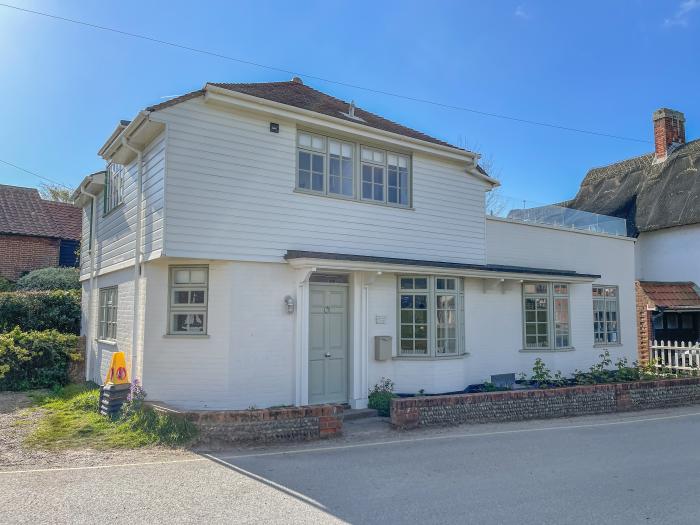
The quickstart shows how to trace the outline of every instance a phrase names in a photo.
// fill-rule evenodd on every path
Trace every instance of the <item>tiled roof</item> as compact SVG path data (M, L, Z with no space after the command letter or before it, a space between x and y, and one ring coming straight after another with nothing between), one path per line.
M3 185L0 185L0 233L60 238L78 240L81 232L81 210L70 204L42 200L37 189Z
M694 282L660 282L640 281L640 286L651 301L658 307L664 309L700 308L700 291Z
M378 129L456 149L463 149L446 142L402 125L355 106L354 114L358 118L353 118L347 114L351 103L336 98L305 85L301 80L296 79L291 81L259 83L207 83L210 85L315 112ZM160 110L184 101L204 94L203 88L147 108L150 111Z

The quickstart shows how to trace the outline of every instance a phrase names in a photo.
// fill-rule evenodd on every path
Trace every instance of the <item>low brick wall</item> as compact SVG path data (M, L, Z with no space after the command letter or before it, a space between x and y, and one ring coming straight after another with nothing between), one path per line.
M562 388L437 396L393 399L391 409L391 422L394 427L404 429L424 426L513 421L565 417L687 405L700 403L700 378L689 378L612 384L579 386Z
M205 445L228 443L290 441L324 439L342 434L343 409L342 405L317 405L311 406L233 411L197 411L181 412L181 414L196 425L200 432L198 443Z

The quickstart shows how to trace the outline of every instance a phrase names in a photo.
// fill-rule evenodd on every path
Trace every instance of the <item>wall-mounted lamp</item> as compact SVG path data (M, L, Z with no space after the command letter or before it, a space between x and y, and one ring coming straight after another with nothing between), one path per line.
M295 300L292 296L288 295L284 297L284 302L286 306L288 314L289 313L290 314L294 313L296 305L296 301Z

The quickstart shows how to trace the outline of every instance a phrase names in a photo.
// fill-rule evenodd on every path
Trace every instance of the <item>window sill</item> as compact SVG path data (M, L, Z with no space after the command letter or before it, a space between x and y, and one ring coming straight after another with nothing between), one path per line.
M210 334L164 334L162 338L171 339L206 339L210 338Z
M622 343L617 342L619 343L596 343L592 346L595 348L617 347L623 346L622 345Z
M99 339L95 339L95 341L100 344L110 345L111 346L115 346L117 345L117 341L115 340L111 340Z
M519 350L520 353L551 353L570 352L575 351L575 347L568 347L564 348L552 349L530 348L524 348Z
M390 204L382 202L359 198L354 196L347 196L330 194L297 188L294 188L294 193L312 196L329 198L334 199L351 202L375 205L385 207L411 211L415 211L415 208L411 206L404 206L396 204Z
M112 208L107 212L102 215L103 218L107 217L120 208L124 206L124 201L121 202Z
M397 361L438 361L449 360L462 359L470 355L469 351L458 355L443 356L441 357L431 356L392 356L392 360Z

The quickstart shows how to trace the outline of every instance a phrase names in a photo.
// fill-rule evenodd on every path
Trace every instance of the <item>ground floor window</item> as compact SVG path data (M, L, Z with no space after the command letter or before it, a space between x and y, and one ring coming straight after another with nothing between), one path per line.
M555 283L535 282L523 284L523 314L524 346L528 349L555 349L571 347L570 334L569 285L564 283Z
M99 295L98 338L102 340L116 341L117 325L118 297L118 286L100 288Z
M620 342L619 331L619 323L618 319L619 313L619 292L617 286L602 286L594 285L593 290L594 337L595 344L616 344Z
M169 333L178 335L197 334L207 334L208 292L208 266L172 266L170 270L169 301Z
M398 280L399 290L398 289L399 342L398 355L403 356L428 357L441 357L459 355L463 347L462 325L463 311L463 296L461 279L453 277L421 276L400 276Z

